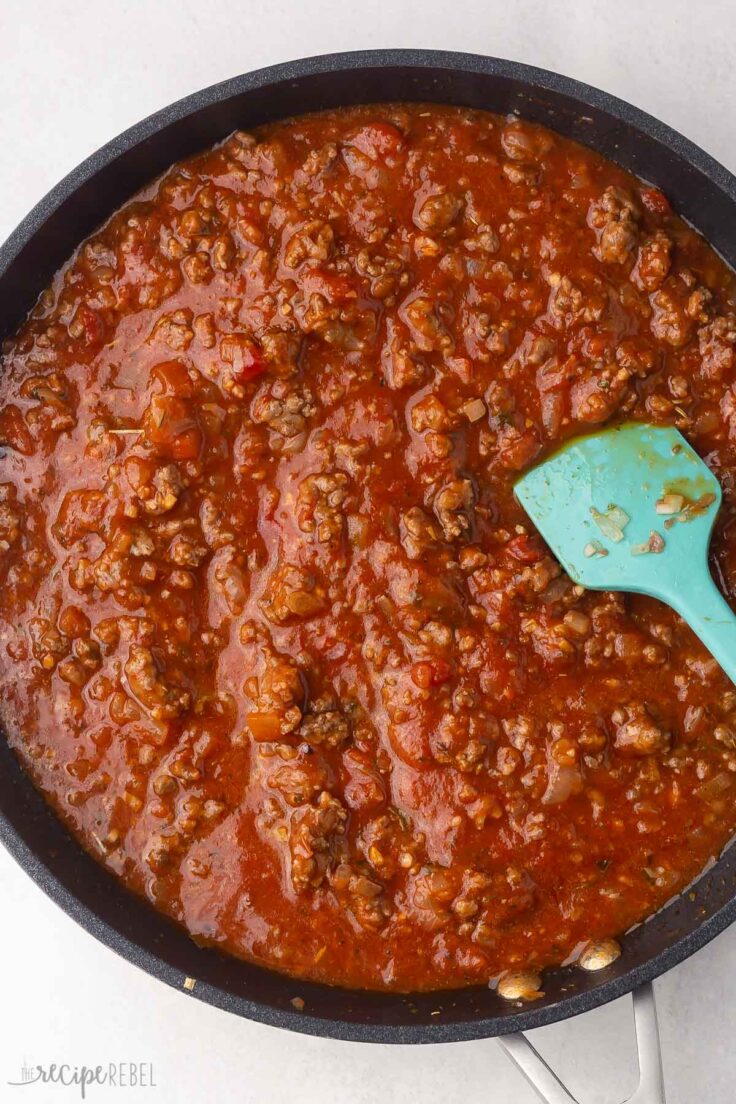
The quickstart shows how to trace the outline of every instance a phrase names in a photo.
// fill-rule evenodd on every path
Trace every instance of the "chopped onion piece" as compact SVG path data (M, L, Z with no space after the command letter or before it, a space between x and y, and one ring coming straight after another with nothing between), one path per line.
M630 520L630 518L623 509L615 504L609 504L606 514L609 519L623 531Z
M652 531L648 539L640 544L632 545L630 551L632 555L640 555L650 553L661 553L665 547L665 542L663 537L657 531Z
M539 974L532 970L526 971L507 971L498 979L497 992L499 996L506 1000L512 1001L525 1000L529 1001L538 999L544 995L540 988L541 979Z
M731 787L733 777L729 772L725 771L718 774L704 782L694 790L694 793L705 802L710 803L722 797L727 790Z
M674 493L668 493L656 502L655 508L657 513L663 515L670 515L679 513L682 509L685 501L683 495Z
M466 403L463 408L463 412L470 422L474 422L483 417L486 411L485 405L482 399L477 398Z
M587 557L591 557L596 555L601 556L606 556L608 552L599 541L593 540L585 545L584 550L584 555Z
M541 800L543 804L555 805L563 803L572 795L579 793L583 786L583 782L579 767L564 766L554 763L548 774L548 783Z
M592 942L587 945L581 954L578 962L582 969L592 972L606 968L614 962L621 954L621 947L612 939L604 939L597 942Z
M702 495L695 501L688 501L680 511L679 513L665 521L665 528L672 528L676 522L686 523L701 515L706 512L715 501L717 496L713 493L709 492Z
M627 515L617 507L610 507L606 513L602 513L595 507L591 505L590 512L594 521L605 537L617 543L624 539L623 526L628 523L629 519ZM612 510L615 511L617 517L623 517L623 525L620 524L610 516Z

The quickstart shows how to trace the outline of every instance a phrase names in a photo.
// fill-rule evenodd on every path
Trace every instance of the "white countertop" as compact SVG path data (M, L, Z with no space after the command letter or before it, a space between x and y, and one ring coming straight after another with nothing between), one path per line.
M254 4L245 0L0 0L0 240L6 235L44 192L95 148L148 113L197 88L263 65L320 52L388 46L421 46L484 52L551 68L617 94L668 122L736 171L736 6L729 0L620 0L615 4L591 0L276 0ZM325 1101L467 1104L531 1104L537 1098L493 1041L416 1048L349 1044L288 1034L227 1015L160 984L97 943L57 909L0 849L0 937L3 999L0 1005L0 1101L49 1104L80 1099L78 1088L6 1085L20 1079L22 1063L153 1062L155 1089L89 1088L86 1100L197 1104L207 1100L253 1104L316 1104ZM731 1104L736 1097L734 1044L736 927L656 984L669 1104ZM632 1021L628 998L583 1017L533 1033L535 1044L559 1069L583 1104L619 1104L636 1081Z

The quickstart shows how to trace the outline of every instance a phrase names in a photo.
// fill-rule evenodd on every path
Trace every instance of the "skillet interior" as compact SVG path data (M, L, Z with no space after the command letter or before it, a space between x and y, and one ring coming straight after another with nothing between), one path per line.
M303 112L356 103L386 100L418 100L460 104L502 113L515 111L588 145L665 190L678 213L700 230L732 266L736 267L736 179L695 146L655 120L602 92L538 69L489 58L428 51L378 51L313 58L267 69L206 89L148 118L94 154L43 199L0 250L0 338L12 331L77 244L143 184L176 161L212 144L233 130ZM82 926L126 958L177 988L187 976L198 979L193 995L243 1016L300 1031L346 1039L383 1042L441 1042L486 1037L541 1025L580 1013L621 995L686 958L736 918L736 848L730 848L694 888L625 938L623 955L608 969L592 976L571 968L546 973L544 998L529 1006L507 1004L486 988L408 996L347 991L296 981L196 946L182 930L129 893L71 839L22 772L4 741L0 741L0 838L32 878ZM303 998L304 1011L294 1010L292 998Z

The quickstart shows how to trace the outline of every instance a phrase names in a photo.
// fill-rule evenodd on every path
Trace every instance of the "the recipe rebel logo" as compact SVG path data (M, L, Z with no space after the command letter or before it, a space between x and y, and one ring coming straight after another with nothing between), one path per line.
M157 1088L154 1071L153 1063L124 1061L110 1062L94 1066L74 1065L67 1063L34 1064L24 1061L18 1078L8 1080L7 1084L12 1087L26 1087L32 1085L51 1085L68 1088L76 1088L81 1100L86 1100L89 1089L94 1086L104 1086L108 1088L131 1089Z

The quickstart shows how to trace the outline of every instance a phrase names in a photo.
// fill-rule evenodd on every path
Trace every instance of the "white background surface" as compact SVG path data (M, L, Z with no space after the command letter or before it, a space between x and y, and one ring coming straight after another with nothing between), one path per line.
M670 123L736 171L736 6L729 0L605 0L294 0L133 0L123 3L106 0L0 0L0 240L56 180L102 143L138 119L194 89L263 65L319 52L386 46L421 46L486 52L554 69L616 93ZM162 1104L327 1102L425 1104L529 1104L537 1098L492 1041L416 1048L349 1044L295 1036L237 1019L166 988L98 945L44 897L4 852L0 852L0 953L3 970L0 1009L0 1101L48 1104L79 1099L78 1090L36 1086L9 1088L24 1062L152 1061L158 1088L139 1091L91 1088L87 1100ZM657 983L669 1104L731 1104L735 1099L736 928ZM619 1104L634 1085L633 1031L628 999L586 1017L536 1032L534 1042L558 1066L583 1104Z

